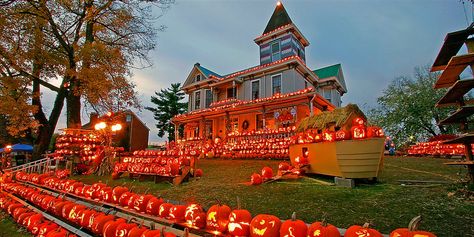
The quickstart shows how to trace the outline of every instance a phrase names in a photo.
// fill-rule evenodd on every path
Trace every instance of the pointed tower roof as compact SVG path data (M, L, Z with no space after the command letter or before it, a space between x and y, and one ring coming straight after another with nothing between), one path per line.
M278 1L274 11L263 33L264 34L265 34L278 28L292 23L292 21L288 14L283 5L280 1Z

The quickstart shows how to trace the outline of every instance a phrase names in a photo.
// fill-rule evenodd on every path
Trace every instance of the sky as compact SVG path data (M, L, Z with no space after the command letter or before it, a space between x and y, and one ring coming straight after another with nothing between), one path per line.
M446 33L466 28L467 24L462 2L457 0L295 0L281 0L293 22L311 43L306 49L306 62L309 68L314 69L341 63L348 90L342 98L343 104L354 103L364 108L375 106L377 98L395 77L412 74L416 66L431 65L439 51ZM150 99L154 92L169 87L171 83L183 83L196 62L209 69L221 74L226 74L254 66L259 65L259 50L253 40L261 35L275 8L277 0L176 0L175 4L155 21L156 26L165 25L167 30L158 33L156 40L157 48L148 55L153 61L153 67L134 71L132 80L136 83L139 96L143 106L152 106ZM152 112L145 110L136 112L142 121L150 128L149 142L163 142L165 138L158 138ZM472 22L471 5L467 6L468 22ZM65 128L65 119L63 114L57 127ZM87 112L83 111L83 123L89 122ZM53 101L50 95L45 94L45 104ZM157 9L154 14L161 15Z

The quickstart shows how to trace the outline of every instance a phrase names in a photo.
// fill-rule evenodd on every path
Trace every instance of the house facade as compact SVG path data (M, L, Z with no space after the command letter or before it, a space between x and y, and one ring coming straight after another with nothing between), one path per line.
M341 98L347 91L341 65L339 64L313 70L306 65L306 48L310 43L292 21L282 3L278 3L262 35L253 40L259 46L260 54L260 64L256 66L224 75L215 72L197 63L193 66L181 89L188 95L188 112L173 118L172 122L177 126L184 126L184 136L177 139L194 140L225 138L228 134L243 133L265 130L276 130L294 126L302 119L311 114L341 106Z

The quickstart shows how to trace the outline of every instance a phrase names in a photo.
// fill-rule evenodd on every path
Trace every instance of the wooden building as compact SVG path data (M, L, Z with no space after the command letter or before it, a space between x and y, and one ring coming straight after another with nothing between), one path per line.
M89 123L83 125L82 128L85 129L94 129L95 124L99 122L104 121L114 123L119 123L122 125L122 129L112 134L113 138L113 142L115 146L122 147L127 151L133 152L133 151L146 149L148 146L149 128L139 118L135 113L129 110L126 110L115 113L110 118L106 115L100 117L95 113L91 113Z
M341 65L339 64L317 69L310 69L306 63L306 48L310 43L300 31L290 18L283 5L279 1L263 33L254 40L260 50L260 65L223 75L206 68L200 64L196 63L183 84L182 89L188 96L188 112L173 118L173 123L177 126L184 126L184 137L175 136L179 139L192 140L203 140L219 138L225 138L228 134L242 133L263 130L276 130L296 125L302 119L311 114L341 106L341 98L347 91Z

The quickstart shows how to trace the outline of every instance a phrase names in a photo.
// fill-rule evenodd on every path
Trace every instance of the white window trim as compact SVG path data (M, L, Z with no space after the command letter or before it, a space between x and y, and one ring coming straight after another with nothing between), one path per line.
M273 90L273 83L274 77L279 76L280 76L280 94L282 94L282 82L283 80L282 73L277 73L279 74L275 74L271 76L271 84L272 96L274 95Z
M201 100L202 102L201 97L202 99L201 95L200 90L196 90L198 91L194 91L193 94L194 99L193 104L193 106L194 110L199 109L203 108L201 106ZM196 102L197 98L196 94L199 93L200 93L199 100L199 108L196 108Z
M261 82L260 77L259 79L255 79L250 81L250 100L253 100L253 93L252 95L253 84L252 86L253 82L258 81L259 83L258 90L259 88L259 98L263 98L262 94L261 93L262 89L261 91Z
M207 91L210 91L211 93L211 100L212 100L210 104L209 102L209 105L213 103L213 94L211 89L205 89L205 94L204 98L205 96L205 100L204 103L205 101L204 105L206 105L203 107L209 108L211 106L207 107L206 107L207 103Z

